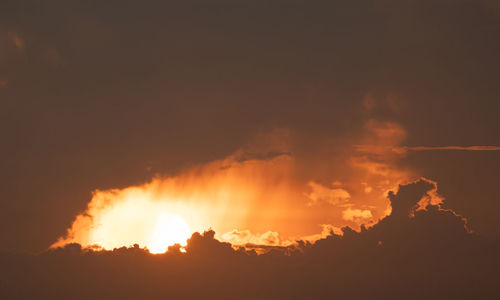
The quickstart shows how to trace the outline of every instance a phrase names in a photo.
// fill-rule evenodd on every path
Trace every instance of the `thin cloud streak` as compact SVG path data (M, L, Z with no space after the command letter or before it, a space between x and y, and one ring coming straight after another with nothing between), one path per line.
M419 151L440 150L450 150L471 151L500 151L500 147L498 146L419 146L415 147L402 147L399 149L403 149L407 151Z
M402 154L406 153L410 151L426 151L443 150L466 151L500 151L500 146L422 146L406 147L408 146L400 147L386 147L385 149L381 149L381 146L363 145L355 145L354 147L356 151L361 152L368 153L386 151L391 151L395 153Z

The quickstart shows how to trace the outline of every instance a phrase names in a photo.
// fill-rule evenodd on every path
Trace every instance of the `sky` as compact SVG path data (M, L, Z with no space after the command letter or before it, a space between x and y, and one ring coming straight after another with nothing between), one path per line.
M459 0L303 1L299 0L131 1L23 1L5 0L0 3L0 201L0 252L33 255L32 275L49 260L65 260L63 250L78 248L76 257L88 255L86 247L103 251L102 256L128 260L112 250L124 247L162 251L177 241L190 256L190 243L198 238L226 249L216 255L247 255L240 263L249 265L250 249L258 253L256 267L275 258L280 272L300 267L290 251L303 253L316 274L341 278L314 264L333 248L354 249L351 242L333 242L346 236L346 225L363 244L389 234L395 209L390 195L424 181L432 186L429 192L409 201L420 208L405 208L406 217L430 212L418 225L439 227L455 216L460 222L460 242L490 253L500 237L498 182L500 175L500 38L500 5L494 0ZM370 248L366 254L384 260L395 248L382 255ZM318 283L319 296L326 296L326 287ZM30 265L25 257L15 260L20 265ZM183 229L170 234L167 229L175 225ZM203 268L188 258L189 268ZM480 268L475 279L489 276ZM422 244L427 255L435 248ZM311 292L305 285L298 295ZM375 264L362 272L375 272ZM437 222L433 215L447 215ZM13 282L2 273L3 282ZM178 258L164 258L178 264Z

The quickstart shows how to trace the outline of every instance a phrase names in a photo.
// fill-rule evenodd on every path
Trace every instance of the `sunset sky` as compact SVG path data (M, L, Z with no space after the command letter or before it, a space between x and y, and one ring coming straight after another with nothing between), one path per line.
M36 295L54 299L159 298L170 291L173 298L256 299L306 298L331 299L388 298L390 288L382 283L394 281L394 295L405 295L418 277L430 281L411 297L437 299L497 299L500 259L500 2L493 0L382 0L378 1L228 0L143 1L1 0L0 5L0 240L0 295L10 299L29 299ZM176 278L179 284L136 280L140 278ZM415 270L398 268L416 256L429 264L413 262ZM105 289L92 274L114 279ZM188 294L182 290L194 285L208 294ZM201 273L224 270L208 279L190 272ZM314 281L305 279L301 267L309 270ZM430 277L431 263L443 267ZM63 279L65 290L54 288ZM255 287L254 292L245 292L247 284ZM215 279L224 278L227 288Z

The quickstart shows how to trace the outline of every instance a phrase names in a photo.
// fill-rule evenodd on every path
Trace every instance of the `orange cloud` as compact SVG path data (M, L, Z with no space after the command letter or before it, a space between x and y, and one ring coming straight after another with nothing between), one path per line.
M406 135L405 129L396 123L368 120L362 134L354 141L358 144L369 142L373 145L379 145L373 153L347 152L334 156L324 151L328 144L318 145L310 151L321 150L318 154L302 153L303 141L286 130L279 130L259 136L246 146L225 158L187 169L174 176L157 176L147 183L122 189L96 190L86 210L77 216L65 235L51 246L56 247L75 242L85 246L96 245L109 249L137 244L144 247L166 248L169 244L182 241L169 238L159 241L155 234L162 215L170 216L185 223L190 232L202 232L211 227L219 234L217 238L237 244L287 245L297 239L317 239L325 235L325 225L336 230L344 226L359 229L361 224L371 226L389 214L390 207L387 197L388 191L397 189L397 185L419 178L408 171L397 168L395 162L402 156L379 150L388 147L399 147ZM162 231L174 232L167 225ZM346 140L344 148L353 149ZM330 187L319 182L331 182ZM330 165L332 169L325 169L323 165Z
M309 194L306 194L307 198L311 201L307 204L310 206L314 205L318 203L323 202L327 203L331 205L340 205L345 203L350 200L351 196L347 191L341 188L329 188L317 183L310 181L308 184L312 190Z
M159 177L145 184L120 190L95 191L86 211L78 216L66 236L60 239L54 246L59 246L73 241L85 245L98 244L107 249L133 244L148 245L157 219L162 213L179 216L188 223L192 231L202 231L210 227L216 228L221 232L228 231L228 227L247 227L247 216L256 211L252 206L258 205L259 201L272 201L286 198L289 190L281 176L288 174L289 163L288 158L278 157L268 161L251 161L238 162L230 158L194 168L177 176L164 178ZM270 202L265 208L276 211Z
M348 208L342 212L343 218L345 220L357 222L372 218L373 216L370 210L354 209Z
M222 234L221 239L223 241L231 243L233 245L244 245L249 244L260 245L281 246L285 246L291 244L291 242L281 240L278 232L268 231L262 234L254 234L249 230L243 230L241 231L237 230L233 230L233 231Z
M15 32L10 32L9 35L10 38L12 43L13 43L16 48L20 50L24 50L25 46L25 41L21 38L19 34Z

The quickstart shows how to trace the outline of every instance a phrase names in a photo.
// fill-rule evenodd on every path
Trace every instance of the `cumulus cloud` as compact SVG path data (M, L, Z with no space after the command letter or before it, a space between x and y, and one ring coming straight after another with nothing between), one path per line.
M294 135L288 130L277 130L260 134L241 148L222 159L184 169L173 175L158 175L147 183L120 189L99 190L95 191L86 211L78 215L67 232L53 246L77 242L85 246L97 244L107 249L136 244L146 246L151 244L151 232L159 213L177 215L187 223L192 231L199 231L210 226L235 244L246 244L285 245L294 238L320 235L321 224L327 224L339 228L348 225L360 231L360 224L374 224L387 214L389 204L386 198L387 192L396 188L398 184L413 180L414 175L396 165L397 156L380 153L368 155L350 151L342 152L332 156L329 152L311 156L310 151L338 150L339 146L333 147L321 139L312 148L304 152L304 137ZM402 142L407 132L397 123L369 119L355 140L395 146ZM345 149L350 150L349 140L339 139ZM228 233L236 227L240 230Z
M236 246L244 246L248 244L261 245L272 246L276 246L283 245L283 241L281 241L278 232L268 231L264 233L260 234L254 234L249 230L234 230L223 234L222 233L221 240L228 242Z
M347 190L340 188L330 188L314 182L310 181L308 184L312 191L306 195L309 200L308 205L310 206L315 205L319 203L325 203L336 206L337 205L341 205L346 203L350 200L351 196Z
M496 265L500 260L498 243L493 243L467 231L464 227L464 219L442 207L430 205L410 217L410 213L422 198L429 195L436 188L435 183L424 179L402 186L388 196L394 211L373 227L356 232L348 227L343 228L341 234L329 226L325 226L326 235L315 242L300 241L288 246L268 246L260 255L252 248L234 248L230 243L218 241L213 230L193 234L188 241L185 254L173 245L166 254L152 255L137 245L108 251L82 247L78 244L71 244L36 255L0 254L1 297L10 298L94 298L119 299L170 297L181 299L257 298L262 299L323 298L360 299L369 297L389 299L434 299L471 298L493 299L498 297L498 272ZM230 235L248 237L252 234L244 231L233 231ZM272 237L274 233L267 233L262 236Z
M360 220L362 221L367 219L371 219L373 216L370 210L366 209L356 209L348 208L342 212L342 215L345 220L352 221L356 221Z

